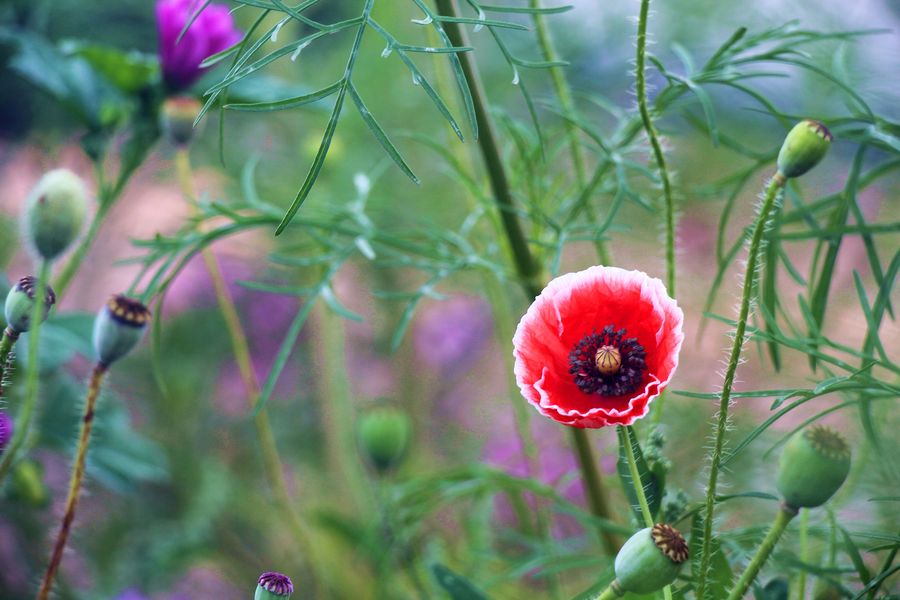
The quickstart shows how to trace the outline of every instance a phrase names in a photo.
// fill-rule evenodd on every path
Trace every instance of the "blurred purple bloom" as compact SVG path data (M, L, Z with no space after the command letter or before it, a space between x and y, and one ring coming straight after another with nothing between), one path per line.
M445 375L454 375L465 371L475 363L492 335L492 316L489 308L484 301L476 297L460 296L434 304L423 311L415 328L414 341L417 356L429 366Z
M12 420L5 411L0 410L0 455L2 453L11 438L13 434L13 422Z
M137 590L133 588L124 591L115 598L115 600L149 600L149 598Z
M212 3L205 7L179 41L178 38L184 27L203 5L199 0L158 0L156 6L159 46L158 50L165 83L173 92L187 88L199 78L203 71L200 65L203 60L237 43L244 35L237 29L227 6Z

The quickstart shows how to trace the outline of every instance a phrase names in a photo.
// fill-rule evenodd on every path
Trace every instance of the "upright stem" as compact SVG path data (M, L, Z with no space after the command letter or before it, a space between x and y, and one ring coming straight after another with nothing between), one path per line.
M16 340L18 339L18 334L7 326L0 335L0 399L4 398L4 391L6 383L6 372L9 361L10 363L11 352Z
M588 185L579 137L578 127L571 118L577 116L569 85L563 68L559 66L552 66L549 70L556 94L559 100L563 114L566 118L564 123L577 184L579 192L583 192ZM552 63L559 62L559 57L544 15L540 13L533 13L532 17L535 27L539 44L545 60ZM610 265L612 261L608 247L603 240L596 240L595 246L600 264ZM592 223L596 222L596 214L591 203L586 200L585 205L587 216ZM530 0L530 7L536 9L542 8L542 0Z
M520 282L529 297L533 298L540 293L542 284L540 266L533 257L517 214L492 120L489 113L488 105L472 52L458 54L473 100L479 132L478 141L496 203L500 212L501 220L511 251ZM612 520L604 498L602 483L584 431L574 428L570 428L577 451L582 474L588 490L591 507L595 515L606 520ZM461 24L448 21L445 26L448 37L455 46L469 46L467 36ZM444 16L459 17L460 13L456 0L436 0L438 11ZM603 533L609 552L615 552L615 545L610 546L609 534Z
M809 508L800 508L799 536L800 550L800 560L809 565L810 558L808 534L809 520ZM805 600L806 592L807 579L805 570L799 570L796 595L797 600Z
M201 253L204 263L212 281L218 305L227 329L232 350L246 393L248 407L256 407L261 389L252 364L248 340L241 323L240 318L215 255L207 246ZM254 420L265 471L276 500L294 537L306 554L306 559L315 567L315 552L309 540L309 533L295 509L286 484L281 460L266 408L260 410ZM195 198L189 152L185 145L176 150L175 161L178 180L186 200L193 203Z
M37 596L37 600L45 600L49 597L55 576L61 562L62 557L73 523L85 470L86 459L95 413L96 402L99 395L103 379L107 371L105 366L98 363L93 370L88 389L75 460L70 478L67 498L63 517L51 557Z
M35 287L35 300L30 319L28 358L25 386L25 397L16 418L16 428L9 444L5 450L0 461L0 484L11 467L18 451L24 442L29 432L35 406L37 402L39 387L39 334L44 315L45 307L44 300L47 288L47 282L50 272L50 262L45 260L41 263L37 283Z
M605 490L600 477L586 431L580 428L569 427L584 481L587 498L593 514L607 520L611 520L611 513ZM606 551L609 555L614 555L620 546L620 542L615 534L605 529L601 531L603 543Z
M93 243L99 230L107 215L113 203L110 199L101 197L98 208L92 219L87 232L69 258L53 285L54 289L60 298L64 295L81 266L86 255Z
M675 298L676 288L675 236L675 214L670 177L658 134L652 120L647 99L646 78L645 74L647 25L650 0L641 0L637 39L636 80L638 106L643 126L651 145L663 187L664 203L666 226L666 247L665 251L666 265L666 282L669 295Z
M618 587L618 583L615 579L611 584L604 589L601 593L591 600L614 600L624 595L624 592Z
M736 372L742 351L753 290L753 286L763 234L770 215L784 186L785 180L780 174L776 174L770 182L753 231L749 248L746 270L744 276L741 302L730 356L726 370L720 402L714 444L712 452L704 515L704 528L701 552L701 563L696 596L699 600L703 600L711 557L710 552L718 474L721 461L725 434L727 429L729 405Z
M727 600L741 600L744 596L763 565L768 558L789 523L797 513L797 509L783 503L768 533L737 583L730 593Z
M633 448L631 442L633 435L633 429L628 425L624 436L626 456L633 487L641 510L641 514L645 527L650 528L654 528L654 523L638 468ZM665 600L672 600L672 595L671 586L666 585L663 590Z

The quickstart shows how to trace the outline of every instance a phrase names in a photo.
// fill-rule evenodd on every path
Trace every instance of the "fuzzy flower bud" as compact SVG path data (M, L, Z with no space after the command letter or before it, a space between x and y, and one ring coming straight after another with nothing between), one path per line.
M377 408L361 416L357 424L359 444L364 454L374 467L381 472L388 471L399 464L409 445L411 434L411 422L408 415L400 410L392 408Z
M34 307L37 283L37 279L31 275L21 279L9 292L6 298L4 314L7 326L15 335L28 331L31 327L31 318ZM56 300L56 296L52 289L47 285L44 301L44 318L45 320Z
M658 524L651 528L644 528L627 540L617 554L614 565L616 580L612 585L618 588L617 593L631 592L638 594L648 594L661 589L674 581L682 563L688 559L688 546L680 532L671 526L664 524Z
M140 340L151 317L150 311L140 301L121 295L116 295L100 310L95 320L93 334L93 341L94 349L98 362L107 367L127 354L135 347Z
M780 460L777 481L777 486L787 505L796 508L821 506L839 489L849 473L851 454L846 441L833 429L822 426L812 426L793 436L785 447Z
M194 122L200 112L202 105L197 99L189 96L175 96L165 99L160 114L160 125L167 139L177 146L186 145L192 138L194 131Z
M277 600L289 598L293 592L293 585L291 579L287 576L283 574L275 572L265 572L259 577L257 586L253 600Z
M25 216L26 236L39 255L46 260L53 260L66 250L79 235L85 218L87 194L82 180L72 172L66 169L57 169L46 173L32 191L28 199Z
M778 173L785 178L793 178L804 174L818 164L826 154L833 139L832 135L822 123L811 120L804 120L797 124L787 135L777 158Z
M0 456L2 454L13 435L13 421L6 412L7 411L0 410Z

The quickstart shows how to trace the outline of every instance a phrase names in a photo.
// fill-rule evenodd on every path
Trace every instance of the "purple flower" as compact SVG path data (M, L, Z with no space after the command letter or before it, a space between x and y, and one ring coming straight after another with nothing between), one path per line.
M7 445L13 434L13 422L12 420L5 411L0 410L0 455Z
M120 595L115 598L115 600L149 600L148 597L143 594L136 589L130 587L130 589L123 591Z
M433 304L423 310L414 330L414 343L417 355L425 364L448 377L465 372L476 363L491 337L493 325L490 309L484 301L476 297L459 296Z
M237 43L244 35L236 27L227 6L212 3L205 7L179 41L179 36L184 27L203 5L200 0L158 0L156 6L159 46L158 50L165 84L174 92L187 88L199 78L203 71L200 65L203 60Z

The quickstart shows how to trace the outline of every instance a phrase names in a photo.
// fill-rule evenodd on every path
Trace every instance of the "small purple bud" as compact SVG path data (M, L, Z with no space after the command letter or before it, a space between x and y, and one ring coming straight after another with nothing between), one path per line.
M293 592L293 585L291 579L286 575L276 572L265 572L259 577L254 600L276 600L290 597Z

